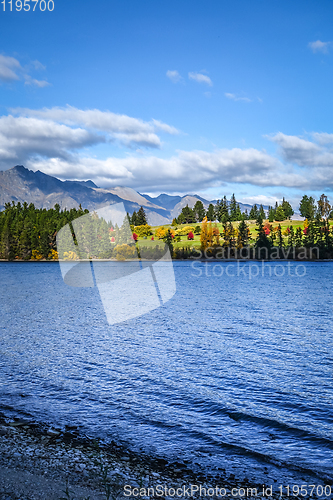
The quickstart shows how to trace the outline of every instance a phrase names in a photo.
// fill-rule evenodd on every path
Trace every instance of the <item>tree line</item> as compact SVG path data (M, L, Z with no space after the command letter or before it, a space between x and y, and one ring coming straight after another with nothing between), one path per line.
M0 212L0 259L13 260L16 258L26 260L33 258L37 260L44 259L53 259L57 258L56 245L56 237L57 233L61 228L75 219L89 212L88 210L83 210L80 205L79 209L61 210L59 204L50 209L38 209L32 204L11 202L5 204L5 209Z
M280 205L277 201L275 206L268 206L267 214L262 205L254 204L251 208L249 213L247 209L242 212L234 194L233 194L229 202L225 195L221 200L217 200L216 204L210 203L207 210L199 199L192 208L187 205L183 207L179 216L173 219L173 225L185 224L192 224L198 222L202 222L205 217L211 222L216 221L222 223L230 221L231 222L246 220L258 220L260 216L263 220L267 218L271 222L279 222L290 219L294 215L294 211L290 203L284 197ZM301 200L299 207L300 214L309 220L314 220L318 212L322 217L329 218L333 218L333 211L326 195L323 193L317 203L314 198L304 195Z

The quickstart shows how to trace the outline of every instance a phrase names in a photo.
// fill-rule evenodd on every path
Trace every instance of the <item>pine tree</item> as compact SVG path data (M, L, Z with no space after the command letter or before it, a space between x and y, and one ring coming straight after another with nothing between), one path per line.
M236 216L236 221L241 221L243 219L242 214L240 209L240 205L237 203Z
M134 226L140 225L137 222L137 215L136 211L134 211L130 220L130 224Z
M258 220L259 213L258 208L256 204L254 204L251 209L250 211L249 218L251 220Z
M303 245L303 236L301 227L298 227L296 230L295 242L295 246L298 248L301 248Z
M255 244L256 253L256 257L259 259L264 258L269 258L270 253L271 243L268 238L265 232L262 218L259 216L257 220L258 227L256 229L257 233L258 233Z
M259 210L259 215L263 221L266 217L266 215L262 204L261 203Z
M146 215L145 211L142 206L141 206L137 213L136 220L136 224L133 224L138 226L140 225L144 225L148 224Z
M234 194L232 194L230 201L229 207L230 219L232 221L236 221L238 216L237 209L237 202Z
M275 213L275 220L279 222L285 220L285 214L283 209L281 205L280 205L276 208Z
M274 211L273 207L270 206L269 209L269 221L270 223L274 222L275 218L275 209Z
M197 221L200 222L202 221L205 216L205 209L203 204L199 199L195 204L193 210L194 213Z
M240 223L238 227L237 244L237 248L242 248L248 245L249 235L249 229L246 223L244 218L243 218Z
M209 221L214 221L215 219L215 213L214 206L213 204L209 204L209 205L206 216Z
M221 201L217 202L215 209L215 214L218 221L221 222L229 220L229 216L228 203L226 196L225 195Z
M294 214L294 210L293 210L291 205L288 201L287 202L283 196L283 200L281 204L283 210L285 215L286 219L290 219L290 217Z

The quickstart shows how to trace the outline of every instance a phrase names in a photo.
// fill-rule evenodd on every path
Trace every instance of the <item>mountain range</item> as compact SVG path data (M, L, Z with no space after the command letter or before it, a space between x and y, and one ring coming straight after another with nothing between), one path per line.
M85 181L63 181L39 171L31 171L20 164L5 171L0 171L0 211L4 208L6 202L22 202L32 203L38 208L52 208L57 202L62 209L78 208L81 203L82 209L86 208L90 211L100 208L106 205L123 202L126 210L131 214L143 206L147 215L150 225L158 225L170 223L174 217L177 217L185 205L192 207L199 199L207 210L210 203L216 204L216 200L209 201L197 195L173 196L166 194L161 194L155 197L139 193L131 188L118 186L106 189L97 187L91 180ZM239 204L242 211L251 209L251 205Z

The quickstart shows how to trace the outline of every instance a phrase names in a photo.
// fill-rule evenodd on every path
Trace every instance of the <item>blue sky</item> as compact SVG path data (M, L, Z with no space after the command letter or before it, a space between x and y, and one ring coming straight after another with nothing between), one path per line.
M217 0L207 1L70 0L54 0L54 11L41 13L40 4L32 11L34 3L26 1L31 11L10 12L8 1L4 13L0 5L0 169L4 170L18 164L64 179L91 179L101 186L125 185L153 195L161 193L197 193L212 199L235 193L238 201L272 203L286 195L296 208L299 198L305 193L318 197L323 192L333 199L333 131L332 120L333 6L331 1Z

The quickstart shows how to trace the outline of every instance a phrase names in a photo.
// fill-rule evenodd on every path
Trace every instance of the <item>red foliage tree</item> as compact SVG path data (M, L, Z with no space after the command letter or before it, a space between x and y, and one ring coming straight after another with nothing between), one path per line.
M192 231L191 230L188 234L187 238L189 239L187 240L194 240L194 235Z

